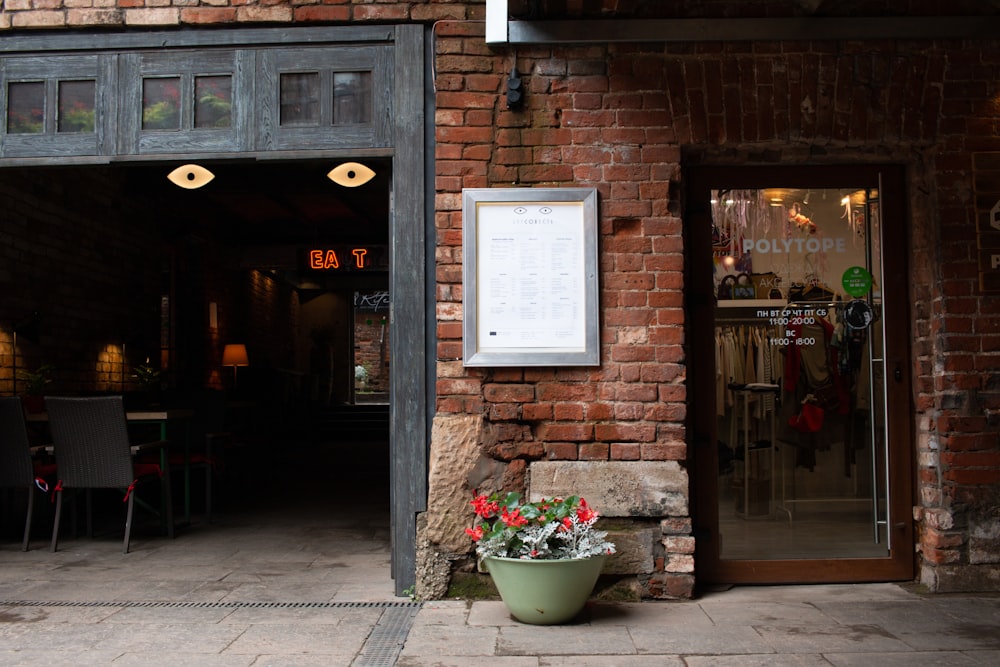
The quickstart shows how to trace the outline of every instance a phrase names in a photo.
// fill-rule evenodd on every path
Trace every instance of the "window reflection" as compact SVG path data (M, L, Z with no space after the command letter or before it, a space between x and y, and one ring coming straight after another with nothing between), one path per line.
M42 133L44 129L44 116L45 90L43 82L18 82L8 84L8 107L7 132L11 134L19 134Z
M232 77L228 76L200 76L195 78L195 108L194 119L196 128L226 128L231 126Z
M180 128L180 77L171 77L167 78L143 78L142 107L142 129L160 129L175 130Z
M334 124L342 125L347 124L371 123L371 72L339 72L334 74Z
M320 74L313 73L282 74L280 78L280 125L285 126L296 126L319 125L319 118Z
M60 81L58 89L58 111L57 132L95 132L95 98L96 84L94 80L84 80L82 81Z

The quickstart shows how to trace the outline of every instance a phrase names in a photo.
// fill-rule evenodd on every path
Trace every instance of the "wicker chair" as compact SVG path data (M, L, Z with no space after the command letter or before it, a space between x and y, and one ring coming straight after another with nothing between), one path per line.
M81 489L114 488L124 490L127 507L123 552L128 554L133 517L136 485L148 481L161 481L163 507L168 536L173 538L173 520L169 467L153 463L135 463L132 454L155 448L165 451L166 443L161 441L132 447L129 442L125 409L120 395L80 398L46 397L45 401L55 452L59 480L56 487L56 504L51 551L57 551L60 518L64 491Z
M178 404L193 411L193 417L187 425L184 447L171 448L168 459L174 475L179 472L184 478L185 488L189 490L189 485L196 471L202 472L204 483L204 522L212 522L214 476L222 470L223 464L222 458L227 443L232 440L232 435L224 430L225 410L225 398L222 391L205 389L186 393L177 396ZM141 463L160 461L159 452L152 451L136 457ZM186 492L184 506L184 521L190 520L190 494Z
M29 546L36 491L44 492L48 490L48 480L55 477L55 464L32 461L30 444L26 428L22 403L20 397L0 397L0 488L27 488L27 509L23 539L22 550L27 551Z

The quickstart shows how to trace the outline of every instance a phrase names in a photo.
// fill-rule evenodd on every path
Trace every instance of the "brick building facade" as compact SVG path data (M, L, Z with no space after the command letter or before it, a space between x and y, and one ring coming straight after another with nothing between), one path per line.
M686 173L691 166L893 164L905 168L906 233L894 250L908 256L909 414L912 432L915 579L934 591L1000 589L1000 313L998 294L980 277L981 220L989 208L989 164L999 152L1000 41L977 35L833 39L803 35L793 40L725 40L486 45L484 2L134 2L37 2L6 0L0 13L0 30L24 38L43 30L89 32L241 26L422 24L432 52L434 196L434 331L436 358L427 508L418 525L416 562L418 593L443 596L452 575L475 570L462 528L472 519L466 504L474 489L521 488L567 477L602 496L590 499L611 517L626 560L613 568L633 593L648 597L690 597L698 580L693 436L690 426L690 346L686 294ZM462 189L513 187L596 187L600 197L600 366L590 368L468 368L462 364ZM810 17L814 19L933 15L997 17L993 2L754 2L735 3L568 2L535 3L543 19ZM503 92L514 65L525 79L525 109L507 110ZM608 484L637 490L623 500L607 493Z

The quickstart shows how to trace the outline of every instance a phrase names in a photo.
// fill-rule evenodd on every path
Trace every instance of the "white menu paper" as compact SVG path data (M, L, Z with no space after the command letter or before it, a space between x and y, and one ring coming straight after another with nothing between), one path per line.
M480 351L495 348L543 348L580 349L586 346L586 299L584 234L581 202L549 202L539 203L479 202L478 207L478 268L479 300L477 341Z

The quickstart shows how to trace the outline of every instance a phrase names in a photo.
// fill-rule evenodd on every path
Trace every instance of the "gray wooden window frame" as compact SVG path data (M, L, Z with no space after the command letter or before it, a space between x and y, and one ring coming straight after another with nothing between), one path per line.
M253 68L246 66L253 61L253 53L241 50L203 51L191 50L171 53L126 53L120 55L120 121L118 131L119 153L140 155L201 152L245 151L251 150L250 129L253 117L254 97ZM146 78L177 77L181 80L180 128L176 130L142 129L143 98L143 83ZM194 105L194 78L202 76L220 76L232 76L231 125L226 128L195 128L193 115Z
M259 53L257 63L258 86L263 87L255 109L259 112L257 150L287 150L305 147L333 149L348 146L384 147L391 145L392 129L392 101L388 93L393 89L394 79L390 48L377 46L359 46L355 47L318 48L312 47L263 51ZM280 78L282 74L314 73L320 74L320 123L315 126L282 126L280 122ZM335 125L332 117L333 73L367 71L372 73L372 123Z
M355 26L105 33L46 35L12 34L0 40L0 167L47 164L99 164L116 161L159 161L229 159L306 159L375 156L392 157L392 203L390 217L390 290L393 302L389 336L393 357L390 412L392 573L396 595L405 595L416 580L416 516L426 509L429 426L433 401L433 291L425 283L433 252L433 169L427 169L433 136L424 123L430 112L424 92L429 54L424 25L361 25ZM276 53L307 52L331 70L358 71L357 62L347 57L348 51L373 46L373 114L370 135L356 125L330 126L319 138L307 132L271 132L260 119L277 113L273 98L261 95L261 69L278 80L284 61L267 70ZM141 82L134 79L140 70L167 72L171 63L183 67L187 58L190 74L220 74L217 61L205 72L197 71L191 54L230 53L235 88L242 86L239 101L234 91L234 108L244 99L245 113L234 111L234 126L221 130L179 130L169 143L161 137L145 139L141 130ZM97 77L95 132L88 140L66 134L26 135L13 141L6 133L6 83L9 77L63 79L73 63ZM126 99L131 100L129 114L119 109ZM347 62L338 63L334 57L341 54ZM217 140L206 135L213 133L226 138Z
M80 55L0 56L0 158L153 156L288 151L390 148L393 144L395 68L394 47L390 44L213 49L138 50ZM43 133L7 134L7 83L38 80L46 84L47 121L54 104L54 91L60 81L94 79L96 87L95 133L58 133L48 128ZM280 126L280 75L316 71L322 80L320 125L313 126ZM142 98L144 78L179 77L181 84L181 116L179 129L142 129ZM369 72L372 78L370 123L334 124L332 120L333 76L341 72ZM226 128L194 128L194 79L203 76L230 76L232 80L232 123Z
M105 155L114 150L114 133L113 120L116 108L116 99L110 94L116 87L115 57L105 54L89 55L59 55L41 60L33 57L16 57L0 58L0 157L56 157L70 155ZM61 81L95 80L95 132L56 132L57 89ZM8 83L41 82L45 85L45 130L41 133L7 134Z

